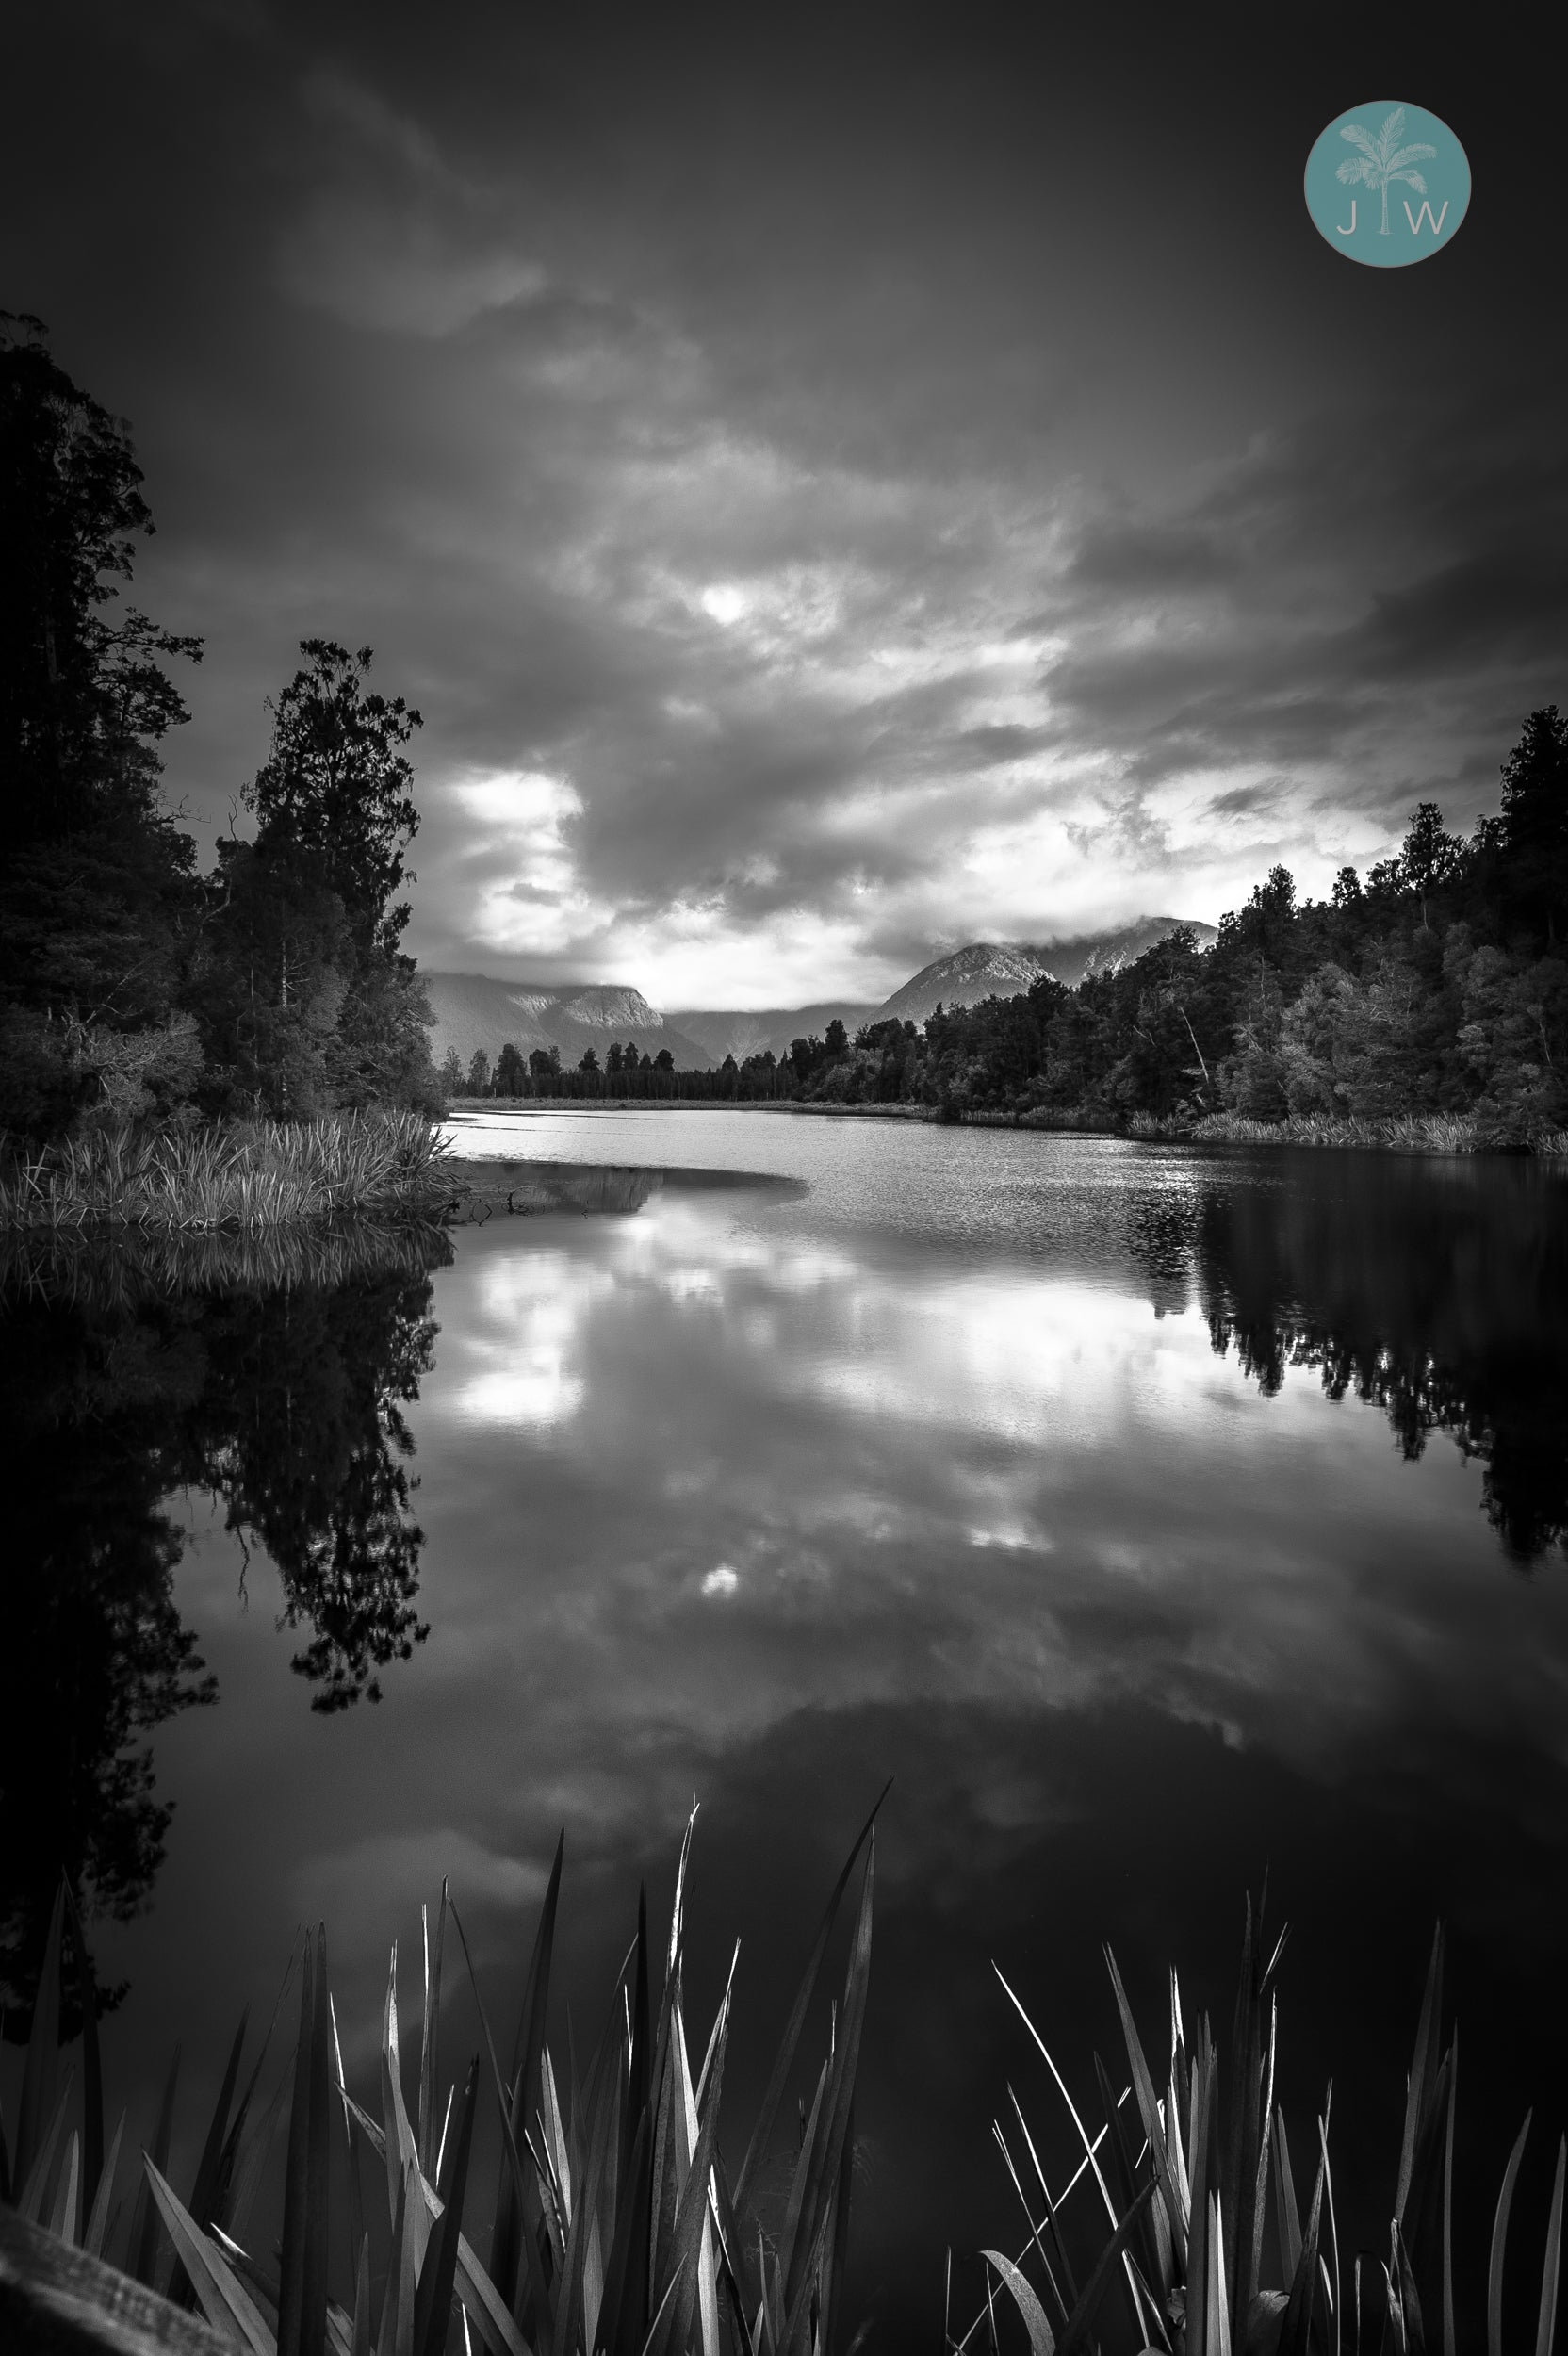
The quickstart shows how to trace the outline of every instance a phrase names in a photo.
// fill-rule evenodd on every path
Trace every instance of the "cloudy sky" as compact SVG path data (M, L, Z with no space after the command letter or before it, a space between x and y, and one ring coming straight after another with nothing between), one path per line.
M167 774L204 847L267 748L266 710L307 634L374 646L379 682L422 708L413 947L426 964L545 979L628 980L666 1006L882 996L930 957L976 938L1048 940L1152 910L1217 919L1278 859L1321 893L1338 864L1385 856L1417 797L1470 826L1526 711L1568 693L1562 307L1551 140L1529 115L1527 15L1324 20L1258 44L1256 10L844 8L616 9L160 0L131 11L51 0L21 13L0 179L0 303L43 316L66 368L133 427L158 530L139 568L138 601L208 643ZM1477 191L1460 237L1420 268L1366 270L1330 250L1304 213L1300 175L1314 137L1343 109L1393 95L1436 110L1465 143Z

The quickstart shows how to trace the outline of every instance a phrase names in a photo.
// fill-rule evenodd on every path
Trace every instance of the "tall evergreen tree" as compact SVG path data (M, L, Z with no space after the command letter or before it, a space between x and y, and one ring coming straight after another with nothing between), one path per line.
M245 794L264 838L319 863L322 878L341 900L359 947L392 953L409 919L409 906L391 902L406 874L402 856L419 823L405 748L423 719L400 696L390 700L366 688L373 652L367 646L352 655L335 642L312 638L300 643L307 661L271 706L274 731L270 755Z
M1529 713L1520 739L1502 766L1503 791L1497 835L1508 899L1532 927L1538 927L1554 945L1568 932L1568 719L1554 704Z

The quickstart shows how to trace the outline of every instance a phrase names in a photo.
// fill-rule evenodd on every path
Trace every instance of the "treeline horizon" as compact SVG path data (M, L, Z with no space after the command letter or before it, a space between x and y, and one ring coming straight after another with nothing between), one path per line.
M1568 722L1555 705L1532 711L1501 767L1501 809L1464 839L1448 831L1436 803L1417 806L1396 856L1362 874L1342 867L1329 901L1298 900L1291 873L1278 864L1205 947L1183 925L1117 973L1091 975L1073 988L1043 975L1020 994L935 1011L923 1026L892 1018L795 1039L783 1057L767 1051L696 1070L676 1070L672 1055L611 1044L603 1067L591 1048L574 1071L554 1049L480 1051L466 1068L449 1049L440 1073L447 1094L473 1098L909 1104L956 1121L969 1114L1071 1119L1116 1125L1135 1116L1178 1126L1226 1113L1274 1124L1294 1116L1363 1122L1416 1114L1462 1116L1503 1144L1560 1132L1568 1118Z
M269 703L270 744L236 797L257 821L253 838L220 840L210 870L159 798L161 739L189 715L166 665L202 658L201 639L169 633L130 605L112 626L104 610L132 576L136 540L152 531L129 434L54 362L41 321L0 313L0 1128L12 1151L41 1148L92 1119L189 1126L389 1104L438 1115L450 1096L909 1105L934 1114L1184 1126L1227 1113L1259 1122L1453 1115L1503 1144L1560 1132L1568 1114L1568 724L1555 704L1532 712L1502 766L1501 808L1465 838L1450 833L1435 802L1417 805L1397 855L1362 875L1344 867L1327 902L1299 901L1289 870L1277 865L1205 949L1182 926L1119 971L934 1012L923 1027L890 1018L795 1039L788 1049L678 1072L671 1054L611 1042L566 1071L558 1050L498 1041L496 1055L432 1066L432 1011L401 937L408 921L406 852L419 824L407 749L422 715L369 687L371 650L305 638L302 666Z

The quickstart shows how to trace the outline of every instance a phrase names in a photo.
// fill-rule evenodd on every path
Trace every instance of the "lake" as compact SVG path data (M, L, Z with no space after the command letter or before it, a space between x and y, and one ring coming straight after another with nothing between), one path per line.
M1544 1162L1194 1149L1025 1132L710 1110L518 1114L456 1123L461 1152L618 1170L594 1199L620 1207L496 1219L382 1264L256 1266L182 1291L163 1266L12 1268L7 1295L8 1615L2 1968L19 1988L40 1890L67 1853L126 1915L97 1925L99 1976L125 1992L106 2028L108 2083L144 2135L170 2050L184 2041L178 2168L189 2169L241 2000L267 2016L298 1922L324 1916L348 2071L372 2074L389 1941L415 2003L419 1906L450 1875L494 2012L509 2032L557 1831L567 1850L558 1968L580 2049L593 2043L645 1880L659 1937L693 1797L690 2010L705 2031L740 1936L727 2145L743 2136L824 1900L846 1848L885 1781L850 2284L892 2346L939 2348L946 2248L966 2322L979 2292L973 2248L1024 2239L990 2126L1015 2086L1054 2173L1070 2165L1070 2131L992 1971L993 1958L1028 2005L1083 2104L1119 2045L1101 1943L1110 1941L1152 2048L1161 2050L1171 1962L1187 2009L1228 2021L1247 1890L1292 1931L1280 1969L1280 2088L1303 2173L1330 2075L1341 2243L1384 2247L1407 2070L1434 1922L1445 1921L1463 2045L1456 2197L1476 2279L1508 2144L1536 2102L1519 2218L1537 2216L1568 2096L1568 1173ZM449 2054L467 2052L473 2017L458 1988Z

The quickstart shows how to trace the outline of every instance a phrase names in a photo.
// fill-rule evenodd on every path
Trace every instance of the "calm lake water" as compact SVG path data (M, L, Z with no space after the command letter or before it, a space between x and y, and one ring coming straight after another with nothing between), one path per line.
M1269 1920L1293 1925L1281 1973L1281 2089L1302 2170L1331 2073L1342 2242L1384 2243L1408 2062L1434 1921L1446 1920L1463 2051L1458 2193L1479 2266L1508 2142L1536 2102L1524 2233L1568 2105L1568 1179L1543 1163L1174 1149L1024 1133L711 1111L524 1115L460 1124L462 1152L616 1167L617 1215L499 1218L392 1268L254 1271L245 1286L172 1293L167 1270L69 1271L8 1297L6 1774L0 1965L23 1994L37 1892L65 1851L131 1913L99 1927L98 1971L126 1992L106 2031L109 2083L143 2135L170 2049L182 2039L186 2173L243 1998L266 2016L298 1922L324 1915L349 2073L371 2072L388 1941L400 1937L413 2004L419 1906L450 1875L495 2011L510 2028L556 1831L567 1836L559 1975L580 2049L593 2043L645 1880L657 1922L694 1795L691 2008L704 2034L736 1934L743 1939L727 2113L738 2148L836 1866L886 1778L851 2283L894 2346L939 2347L945 2249L1023 2240L989 2124L1014 2085L1058 2174L1070 2138L990 1963L1021 1993L1085 2104L1117 2029L1100 1943L1111 1941L1152 2047L1162 2046L1166 1965L1180 1966L1186 2009L1228 2017L1245 1891L1268 1875ZM449 2053L466 2055L473 2025L459 1990ZM24 1739L22 1711L43 1694L49 1727Z

